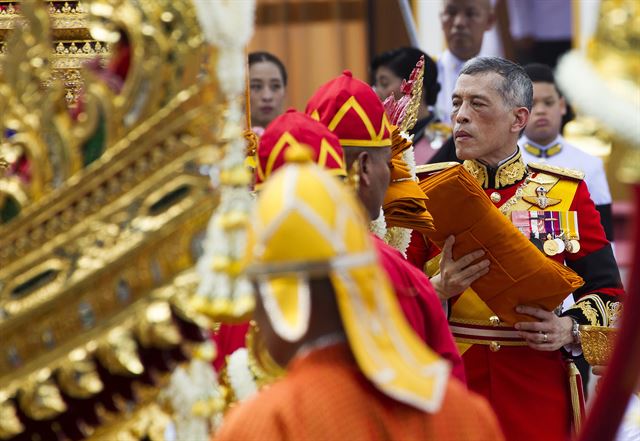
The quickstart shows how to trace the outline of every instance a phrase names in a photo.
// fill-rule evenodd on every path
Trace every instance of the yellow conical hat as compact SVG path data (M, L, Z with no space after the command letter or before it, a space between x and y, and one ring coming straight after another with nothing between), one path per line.
M314 163L285 165L267 181L259 197L250 233L248 274L258 283L263 304L273 328L280 337L289 341L298 341L305 335L308 327L311 305L308 279L329 276L334 287L341 316L350 346L360 368L369 380L388 396L425 411L434 412L440 408L450 371L449 365L424 345L407 324L384 272L377 262L377 255L366 226L365 212L346 186Z

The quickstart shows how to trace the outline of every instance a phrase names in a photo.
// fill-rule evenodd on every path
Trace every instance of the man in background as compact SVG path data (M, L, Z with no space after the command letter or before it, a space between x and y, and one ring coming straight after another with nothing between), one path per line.
M438 61L438 77L441 87L436 104L437 116L446 123L451 123L451 97L459 74L465 62L479 54L482 46L484 33L492 28L495 22L495 14L490 0L445 0L440 16L441 23L448 49L442 55Z

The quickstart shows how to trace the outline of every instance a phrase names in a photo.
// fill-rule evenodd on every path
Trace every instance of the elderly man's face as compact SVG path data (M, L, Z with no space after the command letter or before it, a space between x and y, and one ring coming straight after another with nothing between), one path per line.
M498 89L504 79L494 71L475 75L459 75L453 94L452 109L452 122L455 126L453 130L457 156L461 159L480 159L491 165L496 164L514 150L518 132L526 123L528 112L525 108L511 108L505 102Z
M478 55L481 49L484 32L488 30L493 26L495 18L490 4L490 0L445 0L443 9L440 16L442 28L446 39L449 50L458 58L462 60L467 60Z

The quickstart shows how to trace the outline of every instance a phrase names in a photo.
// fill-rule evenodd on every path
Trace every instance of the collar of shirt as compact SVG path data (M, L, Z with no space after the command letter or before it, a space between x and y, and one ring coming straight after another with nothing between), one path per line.
M542 150L546 150L553 146L557 144L564 144L564 140L562 136L559 134L554 140L546 145L542 145L531 140L525 135L521 136L519 144L522 146L526 143L528 143Z

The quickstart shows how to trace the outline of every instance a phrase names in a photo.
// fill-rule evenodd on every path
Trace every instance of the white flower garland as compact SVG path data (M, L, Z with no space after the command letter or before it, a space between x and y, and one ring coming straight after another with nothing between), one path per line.
M241 402L255 395L259 389L249 365L249 354L247 348L241 348L232 353L227 359L227 374L229 382L237 401Z
M399 227L387 227L383 209L381 208L378 218L370 222L369 228L371 232L391 246L401 252L406 259L406 252L410 244L412 230ZM402 153L403 159L409 167L411 176L414 181L417 181L416 167L414 149L412 145ZM413 137L405 132L400 132L401 136L410 141Z
M400 227L390 227L387 232L384 239L386 243L399 251L405 258L407 257L406 252L409 246L411 239L411 233L413 230Z
M640 148L640 125L636 116L640 107L640 94L635 86L628 85L626 93L621 93L611 88L595 68L585 57L582 53L574 50L560 59L556 73L558 84L569 100L576 108L597 119L636 149Z
M163 391L163 395L170 403L173 410L173 421L175 425L176 439L181 440L205 441L209 439L211 432L217 428L222 420L223 399L216 375L209 359L194 358L186 367L179 367L172 373L168 387Z
M372 233L382 240L386 240L387 229L386 222L383 209L381 207L379 217L374 220L370 222L369 229Z
M198 310L215 318L242 317L249 313L253 306L253 295L250 283L241 274L240 268L246 243L246 227L253 202L247 187L251 178L244 164L246 142L243 136L244 116L241 104L245 86L246 46L254 30L255 0L232 1L224 0L194 0L197 16L207 42L215 46L218 51L215 70L221 90L226 98L227 107L223 122L223 140L226 144L225 155L218 168L212 169L212 181L220 190L221 200L209 224L204 245L204 254L196 266L202 280L193 303Z

